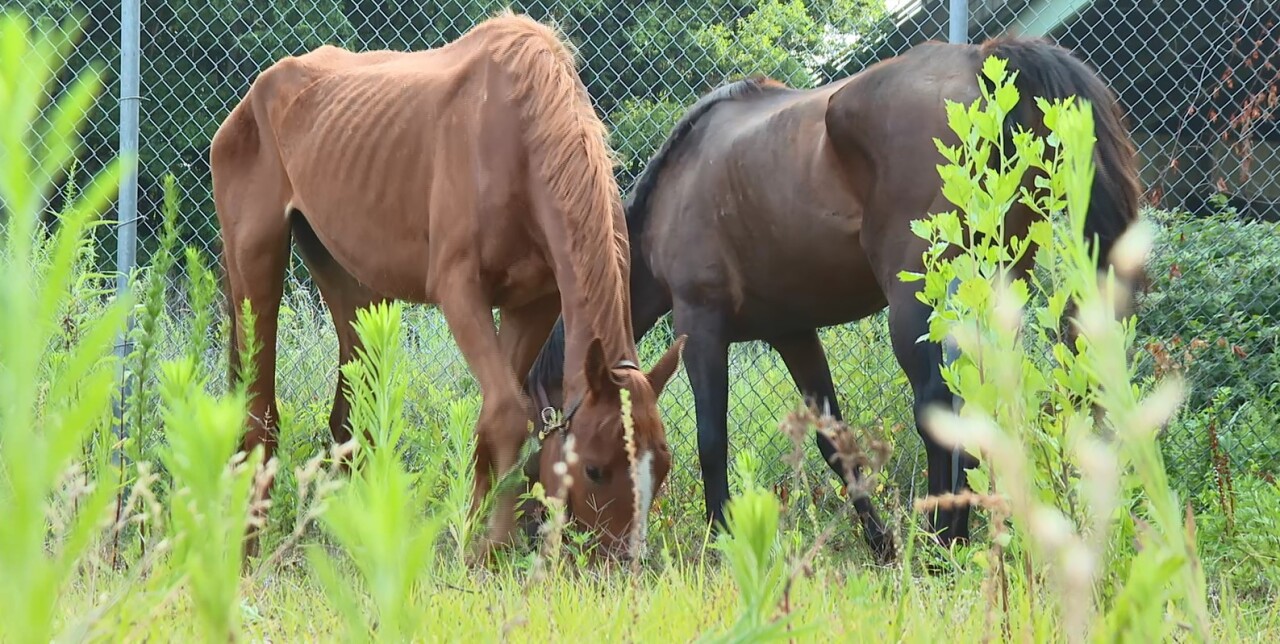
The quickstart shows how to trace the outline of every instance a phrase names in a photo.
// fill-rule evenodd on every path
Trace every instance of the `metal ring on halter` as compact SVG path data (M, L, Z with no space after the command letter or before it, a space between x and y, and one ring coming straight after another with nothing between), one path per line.
M556 414L557 410L553 407L548 406L542 409L541 416L544 426L549 426L553 424L556 419Z
M538 434L539 441L544 441L546 437L555 432L563 432L567 430L571 419L583 402L583 397L579 397L567 410L565 414L557 420L556 415L556 410L551 406L544 407L539 413L544 427ZM632 361L624 359L617 362L613 368L620 369L640 370L639 366ZM545 393L541 391L541 386L538 387L540 395L545 399Z
M539 441L543 441L551 433L558 430L562 427L562 423L557 421L557 411L554 407L548 406L541 410L541 417L543 428L539 433L538 437Z

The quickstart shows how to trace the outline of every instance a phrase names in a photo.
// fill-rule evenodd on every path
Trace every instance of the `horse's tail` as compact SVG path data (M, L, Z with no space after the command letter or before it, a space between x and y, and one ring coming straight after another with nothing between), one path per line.
M1021 97L1011 119L1042 136L1047 134L1042 113L1033 101L1036 96L1050 101L1074 95L1091 103L1094 118L1096 143L1094 150L1095 173L1085 225L1086 242L1096 243L1100 265L1107 266L1112 246L1137 217L1140 197L1136 151L1116 96L1095 72L1066 49L1041 39L997 38L981 45L981 59L993 55L1007 60L1011 71L1017 71L1016 85Z

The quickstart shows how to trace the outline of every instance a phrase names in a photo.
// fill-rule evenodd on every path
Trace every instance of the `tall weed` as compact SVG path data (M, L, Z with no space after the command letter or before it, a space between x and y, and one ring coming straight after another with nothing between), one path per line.
M1036 101L1052 134L1045 140L1021 130L1006 142L1002 124L1020 98L1004 60L989 58L981 72L995 87L969 106L947 103L949 122L962 144L956 148L937 143L948 163L939 168L947 196L959 209L914 222L913 232L930 242L923 274L903 273L903 279L924 281L920 299L933 307L929 340L956 342L962 356L942 371L948 386L965 401L961 413L936 409L926 424L944 442L961 444L980 455L981 465L968 473L973 497L933 499L931 503L983 503L1009 513L1014 531L994 542L1024 560L1028 586L1041 576L1055 579L1067 636L1076 642L1090 633L1107 640L1169 636L1185 621L1199 638L1207 637L1209 627L1203 578L1195 551L1194 530L1169 484L1155 434L1177 409L1182 391L1180 380L1168 378L1145 396L1140 395L1130 359L1134 342L1133 319L1119 319L1130 298L1117 277L1131 277L1141 268L1150 246L1151 232L1141 221L1118 242L1112 256L1116 271L1100 278L1083 234L1094 172L1092 110L1083 100ZM1022 238L1008 234L1004 214L1017 201L1043 214ZM1035 244L1034 269L1027 278L1013 278L1011 270ZM1043 170L1041 195L1019 189L1026 173ZM1080 333L1074 344L1059 322L1071 304L1077 312L1070 321ZM1026 592L1021 623L1030 624L1036 593ZM1017 152L991 169L986 160L999 157L1008 142ZM1136 554L1125 535L1135 531L1141 545ZM946 292L953 279L959 285L952 297Z
M60 317L73 291L89 233L109 204L125 161L117 160L92 179L86 190L57 216L51 235L40 223L42 204L76 152L78 133L102 85L104 72L95 64L79 72L59 100L39 116L49 89L82 31L75 21L35 31L26 16L6 11L0 21L0 218L0 367L0 571L0 600L6 616L0 623L0 639L8 641L50 641L60 620L54 609L103 520L113 491L110 486L97 486L79 471L78 459L91 435L109 426L113 376L112 343L125 318L127 299L109 305L72 342L56 351L52 341L60 335ZM75 513L64 518L50 506L60 491L69 491Z
M403 409L407 374L400 335L402 304L395 302L359 310L354 326L363 346L354 360L342 366L352 402L350 419L357 442L367 433L374 445L364 443L355 448L352 479L330 498L320 522L351 558L364 593L354 593L334 558L315 545L309 558L342 622L348 639L400 641L424 636L423 609L416 592L430 577L436 539L443 526L439 517L423 515L425 491L432 483L430 471L412 474L404 467L401 441L405 428ZM366 594L373 603L372 615L362 610L360 596Z
M247 456L237 452L246 410L244 396L236 391L221 400L208 394L197 364L189 355L164 364L161 393L166 444L161 455L172 478L174 490L169 503L173 559L191 592L193 603L207 640L229 640L238 630L238 596L245 533L250 517L255 475L263 453L258 449Z

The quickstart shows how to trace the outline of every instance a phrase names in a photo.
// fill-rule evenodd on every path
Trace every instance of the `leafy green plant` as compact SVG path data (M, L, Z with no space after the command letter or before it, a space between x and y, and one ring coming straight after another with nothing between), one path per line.
M1138 337L1146 352L1140 373L1157 377L1176 371L1188 383L1185 408L1164 433L1162 443L1175 488L1206 500L1202 492L1212 487L1224 458L1231 469L1270 468L1280 460L1280 434L1272 430L1280 421L1280 325L1268 309L1280 299L1280 284L1267 268L1280 251L1280 224L1243 221L1228 211L1210 216L1194 216L1184 213L1150 212L1147 217L1157 229L1150 265L1151 284L1139 301ZM1213 506L1201 503L1196 506L1209 511Z
M1236 478L1226 503L1219 499L1217 491L1206 491L1203 505L1213 509L1202 514L1197 521L1197 538L1208 572L1215 573L1221 583L1228 583L1238 592L1264 597L1280 594L1280 482L1261 473L1246 472Z
M177 218L180 212L176 181L171 174L164 179L164 200L159 245L148 266L135 268L131 278L132 288L140 294L137 316L130 335L131 350L126 361L131 388L131 396L127 404L130 432L126 444L126 450L130 460L137 462L152 458L151 451L160 434L157 391L153 384L159 364L159 344L165 338L158 332L166 319L166 292L170 273L174 264L177 245Z
M310 552L311 565L324 585L329 599L343 619L347 638L363 641L375 637L380 640L399 641L423 635L423 611L414 590L430 578L436 538L443 527L440 518L423 516L424 490L431 485L430 475L408 472L402 461L403 411L406 369L400 337L402 304L394 301L358 311L354 327L363 344L355 359L342 367L352 402L351 417L353 432L360 438L368 431L374 443L355 449L352 480L331 497L320 519L326 529L347 552L372 603L373 614L363 615L356 596L342 577L333 558L317 547Z
M1116 271L1099 280L1084 232L1094 168L1092 111L1085 101L1035 99L1051 135L1045 140L1023 130L1006 143L1002 123L1020 99L1004 60L987 59L981 73L994 87L968 106L948 102L949 124L962 142L957 148L937 143L948 164L939 167L947 198L960 209L915 222L912 231L929 242L923 275L903 273L903 279L924 281L919 297L933 308L928 339L939 342L954 339L962 354L942 371L946 382L965 402L960 414L936 409L928 423L941 440L980 452L982 465L969 472L974 497L942 502L976 502L1008 509L1014 533L994 543L1024 557L1033 575L1056 576L1067 635L1078 640L1092 627L1106 639L1170 634L1180 619L1189 620L1196 636L1207 637L1209 626L1204 584L1189 520L1184 524L1177 495L1171 490L1154 434L1175 412L1182 392L1179 378L1167 378L1145 397L1140 396L1129 357L1134 340L1133 321L1117 315L1129 296L1115 277L1131 277L1145 260L1152 232L1140 222L1119 241L1112 255ZM1041 214L1023 238L1010 235L1004 219L1009 206L1020 200ZM1013 278L1012 268L1034 247L1034 269L1027 278ZM1039 195L1020 188L1027 172L1042 170ZM1080 334L1073 342L1059 323L1071 304L1076 309L1071 321ZM1142 549L1135 554L1122 535L1136 530ZM1021 607L1025 623L1030 624L1032 595ZM1179 605L1181 614L1167 615L1170 601ZM1017 153L1000 157L1009 142ZM1107 589L1122 582L1108 602Z
M86 473L77 473L77 458L94 432L108 428L113 376L112 343L125 318L127 299L105 307L55 363L53 341L60 333L60 314L66 309L86 246L86 237L109 204L122 169L133 160L117 160L92 179L85 191L58 215L51 235L39 223L41 204L77 149L77 135L104 81L100 65L79 71L55 105L43 106L45 96L81 32L75 21L34 31L26 16L6 10L0 20L0 218L0 366L0 533L0 599L7 617L0 621L0 638L9 641L50 641L60 619L54 609L105 515L113 488L95 485ZM55 492L70 488L76 510L64 526L51 521Z
M455 547L454 554L460 560L465 559L467 546L472 540L478 524L470 512L473 473L467 466L474 451L475 440L474 425L479 413L479 404L475 399L463 398L449 401L447 409L448 419L443 425L443 449L438 460L448 471L434 501L446 523L445 528L451 537Z
M255 479L262 461L261 449L247 455L237 451L246 411L244 395L236 391L221 399L207 393L207 383L199 374L198 362L189 355L163 365L161 393L166 444L160 456L172 477L173 490L169 502L173 567L179 570L191 592L196 614L208 640L234 639L239 629L238 594L244 550L244 535L250 523Z
M1229 212L1200 216L1177 213L1150 212L1147 218L1157 229L1150 262L1151 284L1141 299L1137 329L1141 343L1163 342L1170 354L1198 339L1205 345L1194 353L1194 369L1185 370L1188 387L1187 409L1193 411L1203 408L1221 387L1233 389L1232 407L1261 396L1280 397L1277 391L1265 391L1268 385L1280 379L1280 325L1272 309L1280 297L1280 281L1273 279L1272 262L1280 253L1280 224L1244 221ZM1157 357L1143 371L1167 367Z
M788 630L788 617L774 619L787 579L779 533L781 509L777 498L767 490L752 485L730 500L726 507L727 534L721 533L716 544L725 557L740 594L738 618L728 631L705 639L709 642L786 641L793 633Z

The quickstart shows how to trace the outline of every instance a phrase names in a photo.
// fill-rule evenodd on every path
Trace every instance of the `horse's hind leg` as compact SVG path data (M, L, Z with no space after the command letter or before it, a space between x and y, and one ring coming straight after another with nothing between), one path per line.
M818 406L820 412L827 411L838 420L842 419L828 362L816 330L807 331L771 339L769 343L778 351L802 395L811 400ZM853 502L863 526L865 539L881 562L891 561L895 557L893 537L887 530L874 505L868 497L860 495ZM824 459L836 474L852 488L865 477L858 467L853 470L854 481L846 480L846 468L832 441L823 432L816 432L816 442Z
M977 466L977 460L963 450L954 450L938 442L923 425L923 415L928 407L938 405L951 409L956 399L941 376L942 348L938 343L916 340L928 332L929 307L917 300L911 284L898 283L889 289L889 321L892 344L897 358L912 386L914 397L914 410L917 428L926 449L929 496L936 496L946 493L958 493L968 488L965 470ZM967 504L957 504L947 507L940 507L930 514L930 524L944 548L954 541L967 542L969 535L969 508Z
M283 294L283 280L289 252L290 230L283 213L271 210L269 201L251 204L231 203L218 194L218 209L223 221L223 245L232 315L238 319L232 326L231 348L230 375L237 380L244 365L237 357L245 348L248 329L239 321L247 300L254 316L254 338L257 349L252 358L255 374L246 387L249 394L247 428L240 448L246 453L261 445L265 462L273 457L277 447L279 415L275 388L278 311ZM245 555L254 557L258 551L257 536L251 533L245 543ZM264 496L268 496L273 481L268 481Z
M357 311L385 301L385 299L360 284L346 269L342 267L316 236L303 215L294 220L294 238L304 262L331 314L339 347L338 356L339 369L329 423L332 436L337 444L344 444L353 437L349 422L350 402L346 394L345 379L341 367L350 361L361 342L353 326ZM366 435L366 445L371 445L371 439ZM344 466L349 464L349 460L343 460Z

